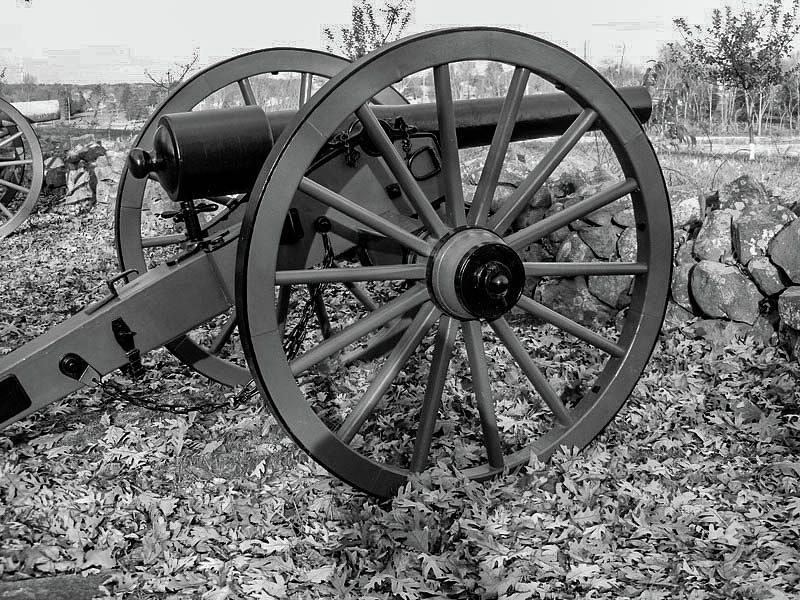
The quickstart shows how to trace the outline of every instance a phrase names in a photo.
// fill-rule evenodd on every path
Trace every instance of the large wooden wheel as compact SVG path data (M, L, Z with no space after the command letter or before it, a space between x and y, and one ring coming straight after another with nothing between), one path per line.
M0 98L0 239L7 236L21 225L31 213L41 191L44 176L43 157L38 139L28 120L15 108L9 103Z
M546 40L498 29L458 29L421 34L389 45L353 64L323 87L303 109L269 157L257 181L244 220L237 264L237 303L243 347L254 378L287 431L307 453L339 477L374 495L390 495L414 472L440 460L479 480L528 462L532 452L545 459L561 445L583 448L608 425L630 394L652 351L664 315L671 271L671 221L665 186L654 151L635 116L609 83L583 61ZM341 264L337 269L284 269L278 242L282 222L298 190L313 198L335 220L343 213L403 245L414 258L405 264L370 267ZM430 69L435 90L446 196L445 210L434 211L367 102L376 92L408 76ZM419 229L404 227L364 209L359 197L343 197L312 180L305 172L321 147L355 114L419 216ZM468 60L495 60L511 77L499 118L469 210L465 206L449 66ZM533 77L549 82L570 95L584 109L565 133L541 149L541 159L500 207L491 206L521 98ZM569 226L579 231L588 216L631 200L635 219L634 258L575 262L534 260L524 249ZM600 190L532 222L509 228L554 171L587 145L583 138L593 124L616 157L616 179ZM542 277L542 283L584 277L632 279L631 303L618 327L585 326L535 299L531 277ZM275 306L277 285L327 282L329 311L338 306L337 331L326 340L314 336L295 359L284 358ZM405 316L403 335L386 356L362 364L339 360L340 352ZM361 281L386 301L369 313L337 298L335 282Z
M152 114L134 143L134 147L151 150L159 119L164 115L178 112L257 104L267 111L296 109L307 101L313 90L348 64L347 60L327 53L295 48L273 48L246 53L218 63L198 73L178 87ZM162 208L171 208L156 181L134 178L126 166L121 176L117 197L115 225L117 252L121 270L134 269L140 274L182 251L187 239L183 229L158 216ZM251 378L237 345L236 316L232 310L188 335L169 342L167 347L178 359L210 378L228 385L246 384ZM246 197L214 198L220 205L220 210L206 215L204 229L212 232L234 226L241 220ZM406 102L399 93L391 89L382 91L375 97L378 102L397 104ZM280 96L268 95L262 88L267 78L278 79ZM160 206L151 205L160 198Z

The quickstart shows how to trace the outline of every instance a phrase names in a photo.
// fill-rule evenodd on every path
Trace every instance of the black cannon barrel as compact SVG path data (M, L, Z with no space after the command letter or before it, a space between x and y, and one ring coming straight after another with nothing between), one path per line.
M155 173L160 183L172 200L178 201L249 192L273 144L272 131L266 113L256 105L238 108L176 113L162 116L154 137L152 154L135 147L129 154L128 165L132 175L141 179L151 172Z
M152 154L137 148L131 151L128 162L132 175L140 178L154 172L173 201L242 193L250 190L273 144L273 139L279 136L295 115L296 111L279 111L266 114L257 107L249 107L170 114L161 118L154 142L154 150ZM565 93L526 95L521 102L511 140L527 140L554 136L562 134L581 112L582 107ZM459 147L481 146L490 144L502 107L503 98L455 100L454 108ZM438 132L436 104L424 103L404 105L377 105L372 108L379 119L391 122L399 117L419 131ZM628 87L617 89L642 123L648 120L652 110L651 97L645 87Z

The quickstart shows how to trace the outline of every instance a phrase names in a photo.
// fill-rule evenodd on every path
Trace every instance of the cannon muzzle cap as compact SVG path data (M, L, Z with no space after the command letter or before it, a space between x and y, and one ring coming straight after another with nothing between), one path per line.
M152 155L148 152L140 148L135 148L130 151L127 160L129 169L133 177L137 179L144 179L149 173L157 171L159 167L159 161Z

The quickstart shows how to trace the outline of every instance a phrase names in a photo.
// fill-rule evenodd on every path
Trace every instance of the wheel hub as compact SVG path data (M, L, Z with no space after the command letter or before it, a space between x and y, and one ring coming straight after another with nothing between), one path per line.
M520 258L496 233L483 228L469 227L455 230L440 240L428 263L427 283L432 296L439 307L450 315L462 320L484 319L489 320L497 319L513 307L520 298L525 281L524 267Z

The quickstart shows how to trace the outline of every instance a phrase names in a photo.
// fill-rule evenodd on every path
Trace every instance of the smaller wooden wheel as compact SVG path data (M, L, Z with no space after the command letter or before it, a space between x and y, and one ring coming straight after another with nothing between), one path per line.
M252 375L286 430L305 451L338 477L374 495L389 496L413 473L440 461L477 480L526 464L533 453L544 460L561 446L583 448L609 424L635 386L658 336L669 290L672 242L669 202L657 158L637 118L612 86L585 62L545 40L512 31L476 28L428 32L390 44L354 63L323 87L289 125L264 165L248 204L238 248L236 298L242 343ZM405 247L412 260L377 266L339 263L332 268L299 268L279 239L285 214L300 202L337 223L349 218ZM413 170L368 102L376 91L410 76L433 83L444 203L423 192ZM417 221L407 225L387 209L374 210L375 195L355 189L339 194L308 169L322 147L354 118L362 125L371 149L381 154ZM456 103L450 72L471 61L493 61L509 83L487 92L498 122L479 155L459 134L459 119L470 122ZM326 284L325 302L335 327L329 338L309 337L298 356L284 355L275 289L290 284ZM528 85L561 89L580 107L576 118L556 137L521 148L509 146ZM573 160L579 162L599 147L610 158L611 180L535 213L537 194ZM619 314L616 295L607 306L608 321L585 322L579 313L589 301L588 285L629 295L627 308ZM400 327L388 353L356 363L341 358L352 346L367 345L387 327ZM524 176L507 198L496 195L508 156L518 166L517 152L527 153ZM335 291L360 281L381 303L367 312ZM583 254L576 261L562 245L545 257L545 244L570 237ZM482 164L470 203L461 171L468 161L470 170ZM627 221L624 248L617 240L623 218ZM559 303L549 291L560 289Z
M311 96L315 86L332 77L349 63L346 59L328 53L297 48L268 48L239 55L210 66L184 82L171 93L149 118L132 146L152 151L154 137L161 117L168 114L235 106L258 105L268 113L302 106ZM172 206L156 181L134 178L126 165L120 178L115 213L115 235L120 271L134 269L141 274L181 251L187 240L185 231L168 220L159 218L158 213ZM190 333L170 342L167 347L178 359L209 378L227 385L244 385L251 379L238 346L237 318L232 310ZM208 199L217 202L221 208L209 215L201 225L210 235L240 223L247 199L243 194L237 197ZM381 103L404 104L404 98L390 87L376 95L376 101ZM283 293L283 298L287 304L291 293ZM160 195L163 206L153 205Z
M41 147L34 131L27 119L15 107L0 98L0 239L9 235L25 221L32 211L41 191L44 171Z

